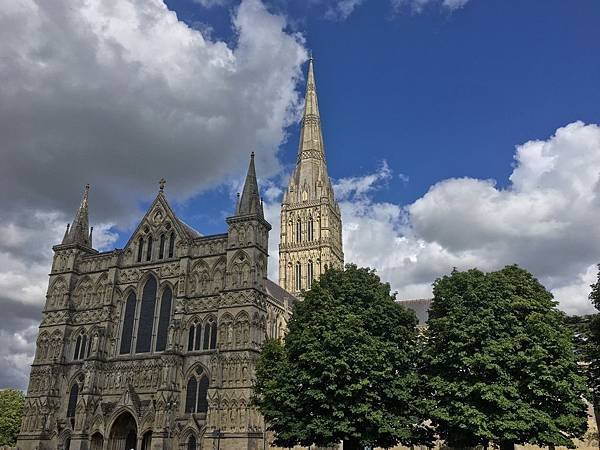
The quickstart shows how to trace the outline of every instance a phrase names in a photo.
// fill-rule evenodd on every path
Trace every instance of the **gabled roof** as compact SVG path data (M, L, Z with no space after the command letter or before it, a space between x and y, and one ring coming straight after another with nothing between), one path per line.
M157 206L163 209L168 218L170 218L176 233L183 239L189 241L193 240L195 238L202 237L202 234L178 218L168 202L164 193L162 186L155 199L152 203L134 231L131 235L125 247L129 247L132 242L133 237L138 233L143 224L147 221L152 222L151 217L152 213L157 210Z

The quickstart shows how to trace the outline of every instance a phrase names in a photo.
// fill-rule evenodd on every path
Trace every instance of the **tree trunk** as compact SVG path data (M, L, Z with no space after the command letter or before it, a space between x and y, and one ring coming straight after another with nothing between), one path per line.
M358 440L344 440L343 443L343 450L361 450L364 448L363 447Z
M514 442L505 441L501 441L503 442L500 442L500 450L514 450L515 448Z

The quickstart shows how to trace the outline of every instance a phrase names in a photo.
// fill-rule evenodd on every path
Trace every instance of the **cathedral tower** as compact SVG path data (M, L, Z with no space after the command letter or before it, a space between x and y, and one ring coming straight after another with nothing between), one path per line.
M296 166L283 199L281 210L281 230L279 252L279 285L298 296L303 290L309 290L313 280L317 279L330 267L342 268L344 259L342 245L342 226L339 206L335 199L326 164L323 137L318 106L313 64L313 58L309 62L305 103L302 121L298 154Z

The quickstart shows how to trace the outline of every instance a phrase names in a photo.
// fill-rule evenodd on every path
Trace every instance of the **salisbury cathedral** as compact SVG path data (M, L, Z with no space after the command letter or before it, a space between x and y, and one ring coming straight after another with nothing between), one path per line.
M278 285L267 278L269 224L264 217L253 156L233 215L226 219L226 233L205 237L177 218L168 202L162 180L157 196L124 248L101 253L94 249L88 217L88 185L79 207L60 244L53 246L54 256L17 447L22 450L71 450L256 449L269 447L264 421L251 402L255 364L264 338L282 338L294 303L328 267L343 267L342 230L340 212L327 171L312 59L309 68L297 163L282 202Z

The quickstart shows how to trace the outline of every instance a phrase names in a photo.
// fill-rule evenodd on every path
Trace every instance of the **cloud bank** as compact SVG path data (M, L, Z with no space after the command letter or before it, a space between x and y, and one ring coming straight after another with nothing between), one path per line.
M24 387L46 290L52 245L57 243L79 200L84 183L93 185L92 219L96 245L109 248L117 237L109 228L113 225L126 226L139 217L138 202L154 194L158 178L166 177L170 197L181 200L244 172L250 152L256 149L262 174L275 174L279 169L277 152L286 135L286 127L296 119L300 98L295 86L301 77L301 64L307 57L302 36L289 32L283 16L270 13L260 0L242 0L232 12L233 43L217 41L186 25L160 0L17 0L5 3L0 10L0 128L2 139L0 173L0 209L0 299L4 313L0 335L0 386Z
M493 180L466 178L447 179L432 186L424 196L407 206L375 201L373 193L393 174L385 164L375 173L361 177L338 180L335 189L341 203L344 227L344 247L347 260L376 268L384 280L389 280L401 299L431 296L431 284L435 278L447 273L454 267L461 269L476 267L486 270L498 269L507 264L517 263L533 272L554 294L563 310L572 314L591 313L593 309L587 298L590 284L596 280L596 265L600 260L600 155L600 126L576 122L558 129L554 135L543 141L530 141L516 148L514 169L510 177L510 186L505 189L498 188Z

